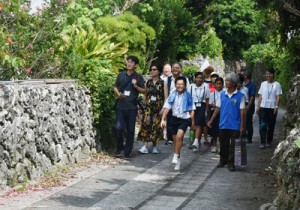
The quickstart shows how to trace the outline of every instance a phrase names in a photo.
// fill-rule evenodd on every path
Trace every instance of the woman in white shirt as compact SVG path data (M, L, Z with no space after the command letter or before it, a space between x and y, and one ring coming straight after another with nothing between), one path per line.
M280 83L274 80L275 70L271 68L267 70L266 75L267 81L262 82L258 94L259 93L257 110L256 111L259 116L259 127L261 142L260 148L271 147L271 143L272 143L277 114L280 100L280 95L282 95L282 89Z

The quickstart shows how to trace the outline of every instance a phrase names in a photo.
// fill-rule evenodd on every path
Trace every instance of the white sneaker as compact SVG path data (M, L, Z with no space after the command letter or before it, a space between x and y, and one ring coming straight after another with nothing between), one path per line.
M217 153L217 147L216 146L212 146L211 149L211 153Z
M177 164L179 159L178 157L179 156L174 154L172 161L172 164Z
M192 147L193 152L195 152L199 151L199 144L193 144Z
M178 159L177 164L175 164L174 170L177 171L181 170L180 169L180 159Z
M144 154L148 154L148 149L144 146L138 150L140 153Z
M153 155L154 154L158 154L158 151L156 147L153 147L152 150Z

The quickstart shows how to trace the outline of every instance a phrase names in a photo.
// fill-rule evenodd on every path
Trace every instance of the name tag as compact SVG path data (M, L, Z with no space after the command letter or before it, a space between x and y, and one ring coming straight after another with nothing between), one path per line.
M150 100L152 101L156 101L158 99L154 96L151 96Z
M201 103L199 102L198 102L194 105L197 107L201 107Z
M273 99L267 99L266 102L275 102L275 100Z
M124 95L126 96L130 96L130 91L124 91Z

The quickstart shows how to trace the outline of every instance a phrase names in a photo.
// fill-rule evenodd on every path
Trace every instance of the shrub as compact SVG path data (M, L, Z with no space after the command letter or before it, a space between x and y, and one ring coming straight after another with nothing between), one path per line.
M115 44L110 41L114 35L98 34L91 25L87 31L74 25L69 34L63 34L59 49L63 60L67 61L65 64L63 73L64 77L77 79L84 85L88 87L91 93L92 103L93 108L94 126L96 130L103 147L105 149L111 146L112 126L113 125L114 113L111 108L113 106L115 99L113 89L114 81L119 68L123 67L123 63L124 55L127 51L127 45L121 43Z

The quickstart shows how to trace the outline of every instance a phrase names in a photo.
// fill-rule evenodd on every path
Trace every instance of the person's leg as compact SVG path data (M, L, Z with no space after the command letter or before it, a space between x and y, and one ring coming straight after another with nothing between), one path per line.
M119 155L124 148L124 136L125 122L123 112L123 110L119 108L117 108L116 111L116 141L117 139L116 146L116 154Z
M248 111L246 115L247 115L246 118L246 134L248 142L248 143L252 143L253 131L253 113L249 111Z
M130 109L126 110L126 115L125 119L127 131L127 137L125 145L124 156L127 157L125 156L129 157L131 154L133 146L134 141L135 127L137 112L137 110L135 109Z
M229 130L228 134L226 135L228 135L230 139L229 140L229 146L228 151L229 149L228 162L228 166L229 170L234 170L235 168L234 169L235 153L235 142L238 137L239 139L239 131L231 130Z
M175 139L174 146L174 153L176 154L180 154L181 146L182 148L182 143L184 135L184 131L180 129L179 129L176 135L174 141Z
M198 151L199 147L200 147L201 135L201 128L198 124L196 127L195 125L195 137L192 147L193 151Z
M222 129L221 128L219 133L220 147L220 162L221 166L226 165L228 163L229 151L229 142L230 138L228 130Z
M266 142L267 128L267 118L266 109L264 108L260 108L259 113L259 128L261 143L261 147L264 147Z
M271 146L271 144L273 140L273 136L276 122L277 114L274 114L274 110L273 109L269 109L268 112L268 125L267 138L267 142L268 146Z
M173 139L171 127L171 126L172 110L169 110L167 117L167 123L166 127L167 137L167 143L166 141L167 145L170 140L170 142L174 140Z

